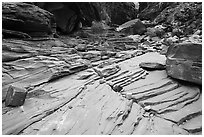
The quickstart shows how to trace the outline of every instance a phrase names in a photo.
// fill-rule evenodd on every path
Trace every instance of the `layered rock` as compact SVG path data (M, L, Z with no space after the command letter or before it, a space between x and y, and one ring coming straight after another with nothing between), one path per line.
M55 23L53 14L38 7L31 4L25 3L17 2L15 3L3 3L2 6L2 28L8 30L14 31L25 33L33 37L36 36L47 36L51 34L55 31ZM8 31L3 31L3 35L4 33L8 35Z
M179 44L172 46L170 46L167 52L167 58L166 65L167 74L172 77L178 79L199 84L202 84L202 46L201 44L187 43L181 43L183 44Z

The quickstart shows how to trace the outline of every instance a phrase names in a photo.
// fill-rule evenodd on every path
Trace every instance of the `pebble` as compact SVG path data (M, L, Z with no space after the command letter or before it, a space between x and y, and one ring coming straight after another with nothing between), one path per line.
M113 88L114 91L117 92L121 92L123 88L119 85L114 85Z
M144 109L145 111L149 111L151 108L151 106L145 106Z
M151 112L150 117L153 117L155 115L153 114Z
M24 112L24 108L25 107L21 106L20 107L21 112Z
M99 82L100 84L104 84L106 81L104 79L100 79Z
M130 100L131 98L132 100L132 93L126 93L126 98Z

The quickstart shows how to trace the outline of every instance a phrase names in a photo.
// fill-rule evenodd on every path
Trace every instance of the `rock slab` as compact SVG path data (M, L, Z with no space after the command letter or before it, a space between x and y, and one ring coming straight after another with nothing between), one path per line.
M182 80L199 84L202 84L202 46L201 44L189 43L182 43L169 47L169 48L167 52L167 57L166 66L167 64L166 70L168 75L174 78Z
M167 67L164 65L159 63L149 62L143 62L139 64L140 67L146 70L150 70L148 71L153 70L163 70Z

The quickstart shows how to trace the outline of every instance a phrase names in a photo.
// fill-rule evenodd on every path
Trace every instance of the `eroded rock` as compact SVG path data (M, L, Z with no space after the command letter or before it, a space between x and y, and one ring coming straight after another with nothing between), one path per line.
M118 31L126 33L131 35L140 34L144 34L146 32L146 28L144 24L138 19L134 19L134 20L129 21L123 24L118 27Z
M170 47L168 48L166 66L167 64L166 71L167 69L167 74L172 77L175 78L199 84L202 84L202 46L201 44L187 43L182 43Z
M22 106L24 103L27 93L25 89L12 86L9 86L7 93L5 102L5 106L11 106L13 107Z
M18 31L23 33L27 33L29 35L33 37L36 36L48 36L52 34L55 30L55 22L53 14L38 7L34 5L20 2L10 3L5 2L5 3L2 4L2 25L3 29L5 29L13 31Z
M139 66L144 69L147 70L163 70L167 67L164 65L159 63L147 62L142 62L144 63L140 63Z

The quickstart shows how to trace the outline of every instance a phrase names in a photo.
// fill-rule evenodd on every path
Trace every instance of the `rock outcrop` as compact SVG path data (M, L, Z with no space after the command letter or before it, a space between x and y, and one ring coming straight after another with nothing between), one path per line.
M166 26L172 28L168 31L172 32L173 30L176 31L177 35L176 33L177 36L182 35L188 35L192 34L202 27L202 3L196 2L153 2L151 3L144 3L141 5L145 5L146 8L142 7L143 8L140 12L138 16L139 19L144 20L150 20L156 24L163 24Z
M25 33L32 37L39 36L48 36L52 34L55 30L55 22L53 14L36 6L31 4L18 2L12 3L8 3L4 2L6 3L2 3L2 28L10 31L11 34L14 34L15 32L12 33L11 31L15 31ZM6 34L5 36L6 36L10 33L7 31L3 31L3 35Z
M56 19L57 25L61 32L66 33L70 33L79 28L81 22L83 26L90 26L92 25L92 21L99 21L104 20L107 25L116 24L120 25L132 19L136 18L136 15L137 11L135 8L134 3L128 2L119 2L115 3L107 2L98 2L94 3L88 2L37 2L35 4L44 9L49 11L54 14ZM123 10L120 9L122 8Z
M176 3L170 2L140 2L140 5L142 5L140 8L140 13L138 14L138 18L140 18L142 20L149 20L153 21L165 8L173 4L177 4Z
M175 36L179 34L179 30L174 30L175 35L173 37L170 32L166 32L167 28L162 24L156 26L149 21L143 21L146 27L151 28L143 35L130 35L127 33L118 32L113 29L107 29L103 22L105 21L94 21L92 27L85 27L71 35L61 35L57 38L6 39L2 39L2 134L7 135L76 135L141 135L145 134L150 135L171 135L175 134L190 135L202 134L202 88L200 84L201 79L202 57L201 45L202 41L202 29L196 31L193 35L181 37ZM3 29L4 34L16 36L23 38L30 37L27 33L13 30ZM53 10L59 12L68 10L60 2L55 5L47 7ZM66 18L61 26L66 31L72 29L76 24L70 26ZM95 12L90 13L91 7L86 15L91 19L82 20L88 22L93 19L88 13L95 14ZM75 12L71 22L76 23L78 19L74 20L74 16L79 14ZM190 42L190 44L179 44L177 43ZM167 55L165 56L167 49L169 49ZM98 3L90 3L94 5ZM167 71L165 69L167 63Z
M202 46L201 44L185 43L181 43L183 44L179 44L172 46L170 46L167 52L167 59L166 63L167 67L166 66L167 74L170 76L174 78L182 80L199 84L202 84Z

